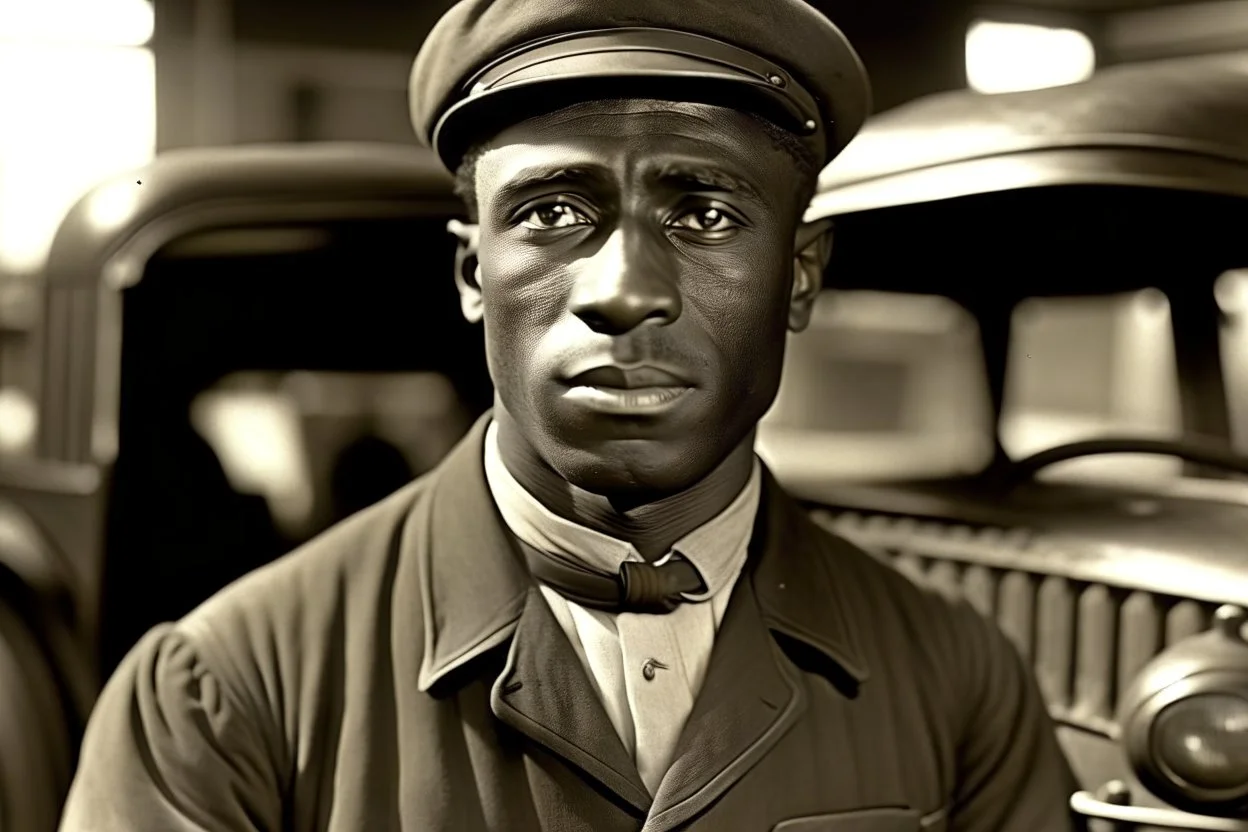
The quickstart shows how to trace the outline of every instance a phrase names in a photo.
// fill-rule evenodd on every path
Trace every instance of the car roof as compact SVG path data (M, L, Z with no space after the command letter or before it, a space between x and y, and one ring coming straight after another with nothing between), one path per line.
M88 284L100 281L105 266L115 266L113 279L125 284L156 250L179 236L233 223L315 221L384 216L457 216L464 208L453 192L453 180L430 151L414 146L345 142L341 143L285 143L178 149L165 152L144 167L113 177L90 191L68 212L52 243L44 276L52 284Z
M931 95L874 117L850 146L824 171L808 219L1005 191L1059 185L1111 185L1180 190L1248 198L1248 55L1247 51L1107 67L1083 83L1031 91L992 95L963 90Z

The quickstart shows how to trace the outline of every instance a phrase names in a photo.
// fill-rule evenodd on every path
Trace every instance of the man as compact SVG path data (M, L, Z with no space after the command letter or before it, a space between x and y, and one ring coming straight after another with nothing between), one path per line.
M806 326L832 245L828 225L801 222L818 170L852 138L869 108L862 66L837 28L799 0L463 0L436 27L415 63L412 88L415 126L461 181L475 224L457 225L462 313L483 323L496 406L433 473L220 594L184 620L149 633L109 682L90 727L63 827L70 830L800 830L1042 832L1072 829L1066 802L1074 787L1036 688L1010 643L972 610L919 587L814 525L775 483L752 452L756 425L777 393L786 334Z

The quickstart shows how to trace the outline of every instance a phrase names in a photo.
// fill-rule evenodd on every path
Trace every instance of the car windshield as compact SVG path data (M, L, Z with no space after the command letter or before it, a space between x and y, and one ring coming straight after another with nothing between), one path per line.
M760 430L759 452L785 474L807 480L916 480L976 473L991 460L994 428L1007 454L1015 460L1064 443L1105 436L1180 438L1182 431L1178 377L1168 301L1160 291L1148 289L1106 296L1026 299L1013 312L1001 424L994 426L983 352L973 316L944 297L880 292L828 290L819 297L810 329L790 337L781 391ZM1248 446L1248 322L1248 269L1225 273L1216 285L1217 300L1225 316L1220 346L1236 448ZM1187 476L1181 461L1166 457L1124 454L1081 458L1056 465L1040 474L1043 479L1167 483Z

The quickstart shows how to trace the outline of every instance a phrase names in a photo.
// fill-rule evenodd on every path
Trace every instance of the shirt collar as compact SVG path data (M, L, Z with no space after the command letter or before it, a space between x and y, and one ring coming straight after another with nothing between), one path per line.
M456 670L508 642L535 588L489 490L484 464L488 413L425 480L399 531L395 610L402 631L422 633L423 646L416 684L424 692ZM860 683L869 676L862 645L867 621L857 621L849 611L858 607L853 598L866 555L816 526L803 509L783 492L763 464L755 461L761 480L751 544L753 566L746 565L764 619L772 630L798 640L819 651Z
M485 435L484 464L487 484L504 522L513 534L526 544L540 550L572 557L594 568L613 574L627 561L643 561L642 557L632 544L556 515L522 486L506 468L499 449L497 424L491 422ZM760 489L760 466L756 456L749 480L730 505L709 521L681 538L672 547L696 567L708 589L703 595L690 597L700 600L714 596L732 583L741 566L758 510Z

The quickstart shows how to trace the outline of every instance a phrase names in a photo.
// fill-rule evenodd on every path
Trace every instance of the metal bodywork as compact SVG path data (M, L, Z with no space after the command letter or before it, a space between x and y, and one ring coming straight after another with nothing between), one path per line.
M448 176L432 156L414 149L368 144L317 144L181 150L160 157L149 166L99 186L76 205L61 226L52 245L46 270L47 289L43 340L40 441L41 457L75 462L107 461L115 452L116 365L120 343L120 291L141 281L148 259L174 240L212 228L364 218L455 216L463 210Z
M852 144L824 172L809 215L825 217L1012 190L1070 185L1123 186L1248 197L1248 56L1247 52L1118 66L1104 69L1083 84L993 96L964 91L944 93L917 100L875 117Z
M449 178L429 155L402 146L330 145L182 151L96 187L73 208L57 232L46 271L41 332L40 451L37 460L5 459L0 467L0 662L9 672L0 673L6 741L0 751L0 821L31 830L52 830L72 772L77 743L100 681L100 611L105 562L126 560L126 553L110 552L118 442L124 290L141 283L152 257L172 244L215 229L295 227L345 220L445 219L463 211Z
M242 555L215 564L205 550L184 574L174 574L165 542L203 538L192 529L143 522L141 505L150 502L160 452L143 434L157 428L141 411L157 403L166 427L186 405L174 400L188 391L178 369L154 369L148 360L168 347L159 334L162 302L179 321L197 320L188 307L235 294L213 310L248 328L280 332L265 356L250 356L228 325L181 338L179 349L192 351L193 374L213 371L214 352L228 353L220 370L278 370L327 370L413 372L473 361L477 337L461 318L441 312L447 295L453 295L453 240L445 229L446 219L464 214L451 179L431 155L416 147L360 144L272 145L170 152L145 167L98 186L76 205L58 231L48 260L42 345L39 448L42 459L97 468L107 488L107 539L99 539L85 583L89 597L104 596L102 671L108 672L139 633L162 618L184 614L204 594L277 553ZM366 249L342 264L341 276L321 274L305 286L298 275L258 273L239 284L238 262L268 252L302 251L313 259L337 230L347 228L382 228L370 238L387 240L388 259ZM334 361L331 338L292 321L311 309L318 310L314 327L335 328L341 315L354 314L355 334L339 336L366 342L362 366ZM139 585L145 580L174 582L161 597L184 596L167 609L144 611ZM196 476L213 478L206 494L226 500L228 488L208 466L206 451L193 450ZM484 362L465 382L474 401L489 393ZM251 530L263 508L249 504L226 506ZM422 283L426 270L443 279ZM129 624L109 628L118 615ZM178 441L192 442L189 426ZM175 264L199 263L188 272ZM287 545L270 540L265 549ZM162 521L182 511L165 511Z
M877 117L825 173L807 218L834 218L849 254L833 260L832 284L944 294L969 308L979 322L999 416L1004 368L993 356L1006 350L1013 307L1027 297L1049 294L1097 294L1158 287L1171 301L1186 432L1226 443L1230 438L1217 338L1221 313L1214 304L1213 281L1224 270L1248 265L1248 52L1115 67L1080 85L996 96L956 91L917 101ZM1124 751L1118 711L1142 672L1151 672L1216 620L1248 602L1248 485L1234 481L1182 479L1169 486L1090 486L1027 482L1006 489L1011 462L1000 453L987 472L958 482L864 485L788 479L821 521L908 572L974 604L999 623L1032 662L1085 790L1072 801L1077 811L1112 829L1248 830L1248 822L1167 804L1143 787ZM897 254L881 243L900 239L919 254Z
M93 579L91 556L98 552L102 536L98 471L84 466L30 464L0 468L0 739L0 827L41 832L53 831L73 773L77 749L98 685L91 633L95 599L83 589Z

